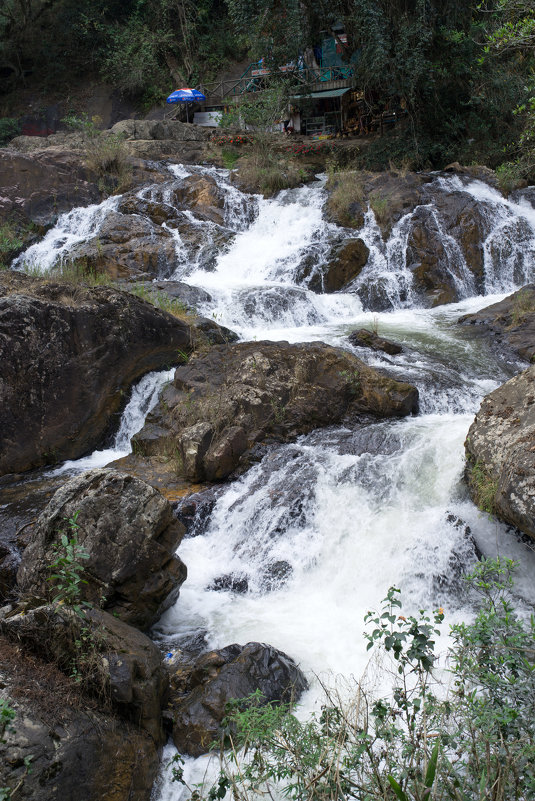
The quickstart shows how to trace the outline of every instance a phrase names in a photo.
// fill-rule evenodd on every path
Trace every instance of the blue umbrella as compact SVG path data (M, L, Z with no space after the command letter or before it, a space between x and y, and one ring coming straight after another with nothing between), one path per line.
M171 93L167 99L166 102L170 104L174 103L183 102L187 103L206 100L206 97L198 89L182 88ZM187 119L189 123L188 107L186 104L187 115Z

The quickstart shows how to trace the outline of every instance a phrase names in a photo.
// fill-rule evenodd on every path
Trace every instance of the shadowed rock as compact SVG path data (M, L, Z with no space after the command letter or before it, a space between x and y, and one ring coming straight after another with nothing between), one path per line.
M172 714L174 742L180 752L196 756L207 752L220 733L220 724L226 712L225 707L229 700L246 698L259 689L261 696L260 703L297 701L302 692L308 688L308 684L301 670L289 656L271 646L253 642L243 646L234 644L222 649L201 655L194 663L186 683L186 693L177 692L175 688L179 682L183 686L182 672L176 685L172 672L169 708Z
M133 382L151 370L162 369L179 361L178 351L189 352L191 348L190 327L176 318L129 294L104 287L89 288L82 285L56 284L17 273L6 271L0 274L0 360L2 367L0 386L0 475L80 456L93 448L100 442L115 414L119 411L125 393Z
M111 469L101 469L87 472L71 480L58 490L35 524L31 542L24 551L18 573L19 588L24 592L43 596L50 592L50 566L58 556L56 548L63 532L70 538L74 532L65 522L76 515L78 542L90 555L84 562L84 577L88 583L80 585L81 597L96 604L104 597L103 607L116 614L126 622L143 629L148 628L176 599L187 572L184 564L174 553L184 534L184 526L174 518L171 506L158 491L141 481Z

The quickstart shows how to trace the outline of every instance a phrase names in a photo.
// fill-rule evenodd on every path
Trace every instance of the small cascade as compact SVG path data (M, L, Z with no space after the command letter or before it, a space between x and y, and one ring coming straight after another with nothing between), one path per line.
M131 438L143 427L146 417L156 404L163 386L172 380L175 371L173 370L155 371L147 374L136 384L132 387L131 394L122 415L119 429L110 448L94 451L90 454L77 460L68 460L48 474L52 476L64 474L74 474L88 470L102 467L131 453Z
M121 195L105 199L101 204L95 204L85 207L78 207L60 216L55 226L49 230L41 241L31 246L18 257L12 264L12 269L21 269L28 267L35 271L43 273L48 272L54 265L62 263L69 258L69 254L75 246L88 240L97 235L108 214L115 211L121 199Z

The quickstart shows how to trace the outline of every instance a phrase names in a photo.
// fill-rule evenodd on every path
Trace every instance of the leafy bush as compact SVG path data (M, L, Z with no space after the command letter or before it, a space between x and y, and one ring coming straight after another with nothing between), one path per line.
M535 710L535 620L524 621L510 605L513 562L484 560L467 580L478 599L479 610L473 622L452 626L453 643L449 655L452 682L436 669L435 639L444 616L442 608L429 615L422 611L413 616L403 616L399 589L390 588L380 611L366 614L368 649L380 649L380 665L391 656L395 678L390 695L374 699L360 683L349 701L326 689L322 710L305 721L298 720L288 705L264 704L257 694L230 705L225 724L223 745L231 749L221 753L221 770L213 786L193 788L193 798L214 801L230 792L235 801L246 801L264 795L307 801L390 801L526 801L535 797L535 740L532 729ZM173 780L185 783L178 757L173 763Z
M12 139L21 133L21 127L20 123L17 119L6 117L0 119L0 147L7 145Z

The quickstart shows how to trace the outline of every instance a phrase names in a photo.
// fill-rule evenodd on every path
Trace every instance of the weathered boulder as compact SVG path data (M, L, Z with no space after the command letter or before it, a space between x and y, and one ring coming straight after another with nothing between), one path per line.
M512 351L515 355L528 362L532 361L535 354L535 284L529 284L498 303L493 304L476 313L465 315L458 320L460 324L474 326L493 342Z
M351 333L348 337L349 341L354 345L367 348L378 351L382 351L390 355L395 355L400 353L404 350L400 344L379 336L375 332L364 329L360 329Z
M204 142L210 139L211 132L204 127L173 120L146 120L128 119L117 122L111 129L111 134L120 135L127 140L171 140L179 142L188 141Z
M321 343L293 344L282 342L250 342L216 346L206 353L194 355L188 364L177 369L173 382L163 390L160 402L148 416L144 427L134 438L134 451L144 456L162 455L178 449L180 456L179 470L191 480L219 480L228 476L237 466L242 455L255 444L268 438L277 441L288 441L315 428L338 423L348 414L369 414L384 417L409 414L417 409L418 392L413 386L395 381L370 368L350 353Z
M325 292L335 292L340 290L355 279L360 273L366 264L369 254L369 249L361 238L345 240L342 245L337 247L328 262L323 275L323 288ZM312 285L310 288L315 289Z
M0 639L0 698L5 699L16 714L0 738L0 787L7 787L19 801L55 801L59 798L89 801L149 801L159 765L157 745L146 731L107 712L100 712L84 699L74 679L69 679L53 666L22 652L6 640Z
M66 605L43 605L35 607L16 609L8 615L0 618L0 632L5 637L46 662L57 667L68 675L76 674L83 690L104 706L114 710L117 714L147 732L158 747L165 742L162 725L162 708L167 698L168 675L164 668L160 651L146 635L99 609L86 609L81 617Z
M249 643L244 646L234 644L222 649L203 654L195 662L184 688L182 670L177 683L171 673L171 688L169 704L173 721L173 740L180 752L196 756L207 752L220 733L220 724L225 714L225 706L228 700L246 698L259 689L262 695L260 703L297 701L302 692L308 688L308 683L296 663L287 655L271 646L258 643Z
M174 238L170 231L146 218L136 214L123 214L119 212L110 212L98 231L98 235L73 248L69 255L72 260L80 260L97 272L106 272L113 278L150 274L160 278L168 277L175 271L178 264Z
M204 175L192 175L184 179L181 185L176 187L173 194L175 201L195 211L196 216L222 225L224 221L225 196L213 177Z
M56 152L48 150L30 155L0 148L0 218L22 218L41 225L51 225L59 214L68 211L75 206L85 206L99 201L101 196L95 175L83 163L78 154L67 151Z
M404 173L393 171L374 173L362 171L336 173L329 181L327 187L329 194L327 209L330 218L339 225L361 229L364 223L364 215L369 204L376 209L378 220L383 236L388 237L394 224L406 213L413 210L421 201L422 189L424 185L432 180L431 176L424 173Z
M467 459L467 477L472 496L477 504L520 529L535 539L535 366L532 366L507 382L484 398L480 410L470 428L465 444Z
M104 596L103 608L118 615L123 621L143 629L148 628L176 599L187 572L183 563L174 553L184 534L184 527L174 518L171 506L158 491L139 480L111 469L97 469L73 478L57 491L36 522L30 543L24 551L18 573L18 585L23 592L43 596L50 592L50 565L58 557L56 548L63 532L70 538L76 529L79 544L90 554L84 565L84 577L88 583L80 586L82 597L98 605ZM76 527L70 527L66 521L76 518Z
M90 288L80 285L56 284L19 273L5 271L0 273L0 361L3 367L0 382L0 475L24 470L63 459L75 459L97 445L120 408L124 393L134 381L151 370L162 369L178 361L178 350L188 353L192 346L189 325L130 294L103 287Z

